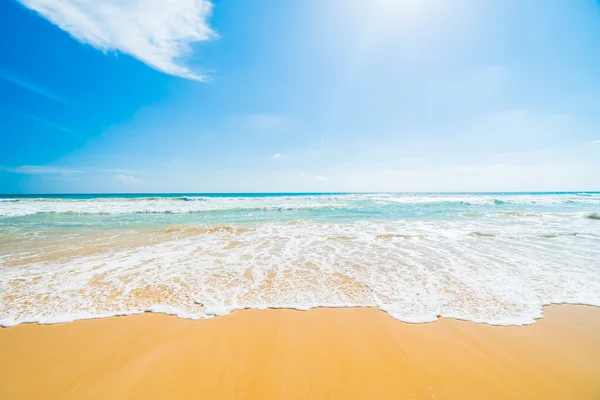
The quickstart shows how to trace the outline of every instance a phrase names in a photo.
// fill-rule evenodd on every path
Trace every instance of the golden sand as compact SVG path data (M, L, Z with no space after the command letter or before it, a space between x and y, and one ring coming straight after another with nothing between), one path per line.
M192 321L163 315L149 314L44 326L29 324L0 330L0 399L295 399L299 398L358 399L600 399L600 308L581 306L552 306L545 309L545 318L527 327L498 327L444 319L428 324L408 324L395 320L377 309L317 309L304 312L289 310L247 310L208 320Z

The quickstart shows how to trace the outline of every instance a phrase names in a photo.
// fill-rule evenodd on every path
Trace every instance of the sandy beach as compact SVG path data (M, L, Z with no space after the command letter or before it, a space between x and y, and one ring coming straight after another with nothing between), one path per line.
M360 400L600 400L600 52L600 0L577 1L511 0L271 0L0 0L0 400L233 400L355 399Z
M53 325L26 324L0 330L0 399L154 399L175 398L238 399L354 398L359 399L599 399L600 390L600 307L561 305L544 308L545 318L525 327L502 327L445 319L426 324L406 324L374 308L293 310L243 310L228 316L196 321L156 314L147 314Z

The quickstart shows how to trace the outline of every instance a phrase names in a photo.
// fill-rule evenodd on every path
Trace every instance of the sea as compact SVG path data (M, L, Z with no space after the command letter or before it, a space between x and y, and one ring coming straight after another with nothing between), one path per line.
M149 312L172 314L182 318L199 319L220 316L242 309L286 308L304 310L319 307L376 307L396 319L411 323L429 323L441 317L498 325L525 325L542 317L544 305L564 303L600 306L600 192L574 193L336 193L11 195L0 195L0 325L7 326L31 322L46 324Z

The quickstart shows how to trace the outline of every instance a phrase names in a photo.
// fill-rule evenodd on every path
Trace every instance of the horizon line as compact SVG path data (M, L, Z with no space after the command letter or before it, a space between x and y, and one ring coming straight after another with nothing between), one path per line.
M73 195L183 195L203 195L207 196L216 195L298 195L349 194L548 194L552 193L556 194L585 193L600 193L600 190L570 190L566 191L559 190L555 191L338 191L316 192L311 191L299 192L87 192L41 193L0 193L1 197L14 196L50 196Z

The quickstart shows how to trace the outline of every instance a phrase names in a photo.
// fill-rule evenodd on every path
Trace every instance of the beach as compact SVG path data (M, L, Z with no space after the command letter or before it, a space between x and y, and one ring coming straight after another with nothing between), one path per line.
M0 281L0 400L326 399L341 400L600 400L600 52L600 1L302 0L291 1L141 0L0 0Z
M414 193L283 194L181 194L2 196L0 204L0 325L9 326L31 322L50 323L133 314L149 311L193 319L225 315L241 309L287 308L303 310L320 307L376 307L402 322L425 323L445 317L495 325L524 325L540 317L543 304L580 304L600 306L600 240L597 211L600 206L600 193Z
M232 399L372 398L392 399L598 399L600 391L600 308L574 305L554 305L544 308L544 318L531 325L505 327L441 318L434 323L412 324L401 322L374 308L320 308L304 311L277 309L237 311L228 316L196 321L149 313L52 325L25 324L0 330L0 399L148 399L181 398Z
M0 196L0 399L352 399L600 399L600 244L598 213L600 193L567 193L453 193L179 194Z

